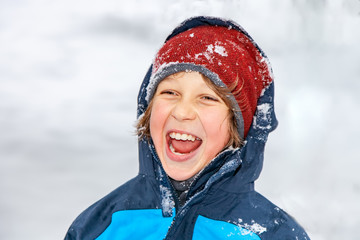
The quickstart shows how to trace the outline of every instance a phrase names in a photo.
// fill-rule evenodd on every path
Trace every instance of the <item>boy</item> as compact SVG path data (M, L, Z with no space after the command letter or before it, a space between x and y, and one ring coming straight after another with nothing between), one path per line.
M254 183L261 171L265 144L268 134L276 127L277 122L273 108L273 79L270 66L266 56L248 34L239 26L233 22L216 18L196 17L186 21L173 31L159 51L140 89L138 101L138 122L140 170L138 176L123 185L90 207L76 219L64 239L310 239L303 229L288 215L254 190Z

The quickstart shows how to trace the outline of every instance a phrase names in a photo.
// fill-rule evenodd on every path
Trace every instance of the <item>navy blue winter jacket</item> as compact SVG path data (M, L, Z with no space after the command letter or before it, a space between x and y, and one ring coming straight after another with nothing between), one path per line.
M103 198L88 208L73 222L66 235L65 240L86 239L190 239L200 240L205 239L272 239L309 239L302 227L290 216L254 190L254 182L258 177L262 169L264 150L268 135L277 125L273 104L274 88L272 82L259 99L253 122L242 148L223 150L200 174L191 185L185 204L181 207L176 192L161 165L152 142L145 139L139 140L139 162L140 167L138 175ZM233 24L223 20L202 17L193 19L176 29L173 33L181 32L193 27L207 24L214 25L228 26ZM145 98L151 71L151 66L140 88L138 99L138 117L148 108Z

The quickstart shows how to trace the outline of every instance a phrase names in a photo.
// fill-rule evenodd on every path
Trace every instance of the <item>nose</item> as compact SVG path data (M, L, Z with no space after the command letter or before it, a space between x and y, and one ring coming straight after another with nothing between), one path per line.
M172 111L172 115L176 120L181 121L188 120L192 120L196 118L196 112L194 107L193 104L188 101L182 100L178 102L177 102Z

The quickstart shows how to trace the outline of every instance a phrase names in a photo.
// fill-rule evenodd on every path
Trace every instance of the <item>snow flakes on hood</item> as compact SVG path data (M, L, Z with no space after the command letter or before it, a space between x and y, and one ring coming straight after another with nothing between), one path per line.
M266 130L270 130L271 128L271 119L272 105L269 103L262 103L257 106L257 113L254 117L253 122L255 127L259 129Z
M259 114L264 120L268 120L268 119L270 116L270 111L272 106L268 103L264 103L262 104L257 106L257 111L258 109Z

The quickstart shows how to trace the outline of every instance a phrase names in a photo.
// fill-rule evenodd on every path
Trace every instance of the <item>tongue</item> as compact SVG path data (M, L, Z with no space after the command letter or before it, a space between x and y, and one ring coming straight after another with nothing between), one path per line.
M173 147L177 153L183 153L181 154L188 153L189 153L195 150L201 145L201 141L200 140L190 141L177 140L173 139L172 141L171 139L171 143Z

